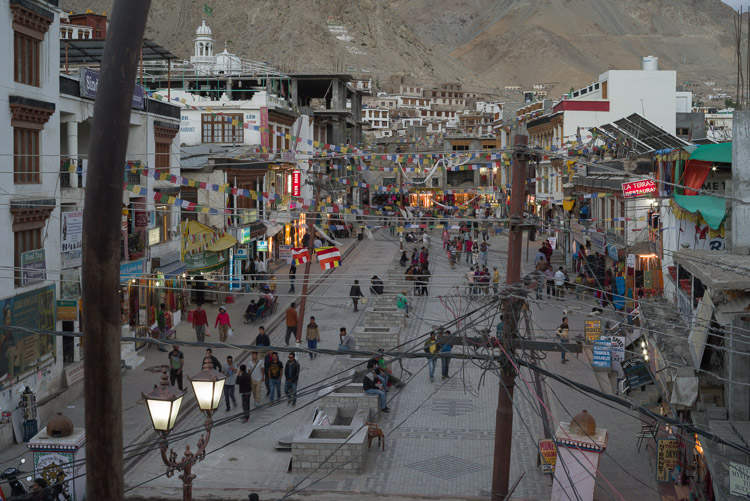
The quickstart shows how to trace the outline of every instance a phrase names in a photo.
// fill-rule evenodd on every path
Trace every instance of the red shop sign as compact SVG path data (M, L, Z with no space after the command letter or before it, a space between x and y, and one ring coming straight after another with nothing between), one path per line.
M297 170L292 172L292 196L296 197L300 197L301 185L301 171Z
M657 190L656 181L648 179L650 180L646 180L636 181L622 184L623 193L625 198L633 197L656 192Z

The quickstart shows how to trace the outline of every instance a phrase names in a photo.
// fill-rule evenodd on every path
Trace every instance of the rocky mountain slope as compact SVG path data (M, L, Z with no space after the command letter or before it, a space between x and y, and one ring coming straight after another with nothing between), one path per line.
M641 56L658 55L661 69L677 69L681 79L707 78L721 82L733 80L732 9L719 0L297 0L209 0L214 15L205 18L202 0L153 0L146 36L167 47L180 57L188 59L193 50L193 33L204 17L213 30L218 51L226 44L230 51L248 59L266 61L290 71L367 71L376 78L388 74L405 74L427 79L459 81L496 88L511 84L527 86L546 82L554 95L577 85L589 83L603 70L639 68ZM112 0L62 0L62 8L80 13L87 9L111 11Z

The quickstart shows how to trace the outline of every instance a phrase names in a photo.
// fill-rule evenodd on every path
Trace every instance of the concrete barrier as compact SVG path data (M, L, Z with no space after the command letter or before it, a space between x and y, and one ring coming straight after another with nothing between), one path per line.
M357 328L352 332L356 340L356 346L358 350L367 350L376 351L382 349L389 350L400 344L400 330L398 326L391 325L387 326L372 325L366 324Z
M362 384L352 383L332 386L323 389L318 392L319 402L319 408L332 407L336 407L344 409L364 410L368 412L373 409L378 412L379 408L378 396L365 393Z

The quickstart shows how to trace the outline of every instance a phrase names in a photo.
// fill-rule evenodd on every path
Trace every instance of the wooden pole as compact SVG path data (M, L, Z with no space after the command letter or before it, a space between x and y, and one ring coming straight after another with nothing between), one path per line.
M306 222L308 229L308 252L309 256L305 266L298 319L296 336L296 340L299 344L301 342L304 326L305 318L306 302L308 294L309 278L310 270L314 252L314 244L315 236L317 231L315 227L318 222L319 215L318 212L318 204L320 197L321 190L322 172L319 172L317 183L313 185L315 192L314 204L312 212L315 214L313 221L309 222L306 217Z
M120 239L122 192L121 182L113 182L123 178L133 93L139 54L151 0L115 0L102 60L100 78L94 111L83 225L83 262L82 285L86 313L83 318L83 329L86 334L86 348L84 372L85 422L87 437L87 494L90 499L116 501L124 499L121 366L120 355L121 322L120 301L117 293L120 282Z

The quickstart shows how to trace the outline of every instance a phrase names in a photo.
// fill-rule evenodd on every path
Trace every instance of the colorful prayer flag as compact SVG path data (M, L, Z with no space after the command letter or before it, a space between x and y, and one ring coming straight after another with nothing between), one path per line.
M321 265L321 269L325 271L340 266L340 261L341 259L339 249L331 246L332 247L322 247L315 249L318 258Z
M296 265L300 265L309 261L309 252L308 248L292 248L292 256L294 260Z

